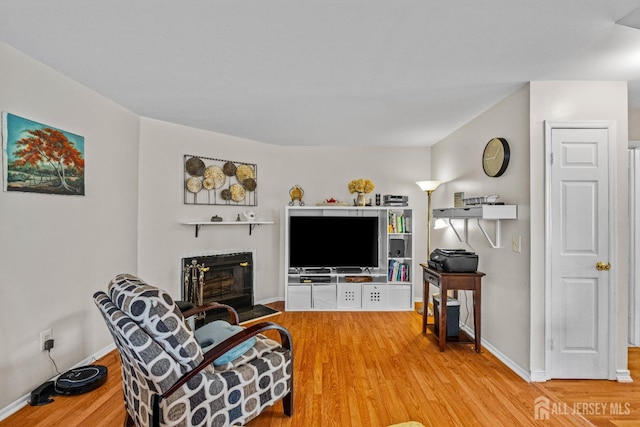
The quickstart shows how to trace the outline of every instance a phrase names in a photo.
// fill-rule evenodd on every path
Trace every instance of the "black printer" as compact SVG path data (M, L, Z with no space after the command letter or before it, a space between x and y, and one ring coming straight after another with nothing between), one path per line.
M478 255L472 252L462 249L444 249L436 248L430 255L430 260L428 260L428 264L431 269L442 272L461 273L476 272L478 265Z

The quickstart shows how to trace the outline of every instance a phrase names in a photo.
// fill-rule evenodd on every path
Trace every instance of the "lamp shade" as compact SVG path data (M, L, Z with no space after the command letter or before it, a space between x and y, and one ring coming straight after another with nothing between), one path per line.
M431 192L435 190L441 183L440 181L417 181L416 184L420 187L422 191L429 192Z

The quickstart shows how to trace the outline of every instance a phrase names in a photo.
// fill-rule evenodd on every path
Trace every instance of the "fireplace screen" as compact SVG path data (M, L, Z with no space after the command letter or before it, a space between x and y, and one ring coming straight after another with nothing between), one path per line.
M183 282L182 291L182 299L198 305L214 302L224 303L238 309L248 307L253 307L253 266L252 253L248 252L238 253L220 254L194 257L182 259Z

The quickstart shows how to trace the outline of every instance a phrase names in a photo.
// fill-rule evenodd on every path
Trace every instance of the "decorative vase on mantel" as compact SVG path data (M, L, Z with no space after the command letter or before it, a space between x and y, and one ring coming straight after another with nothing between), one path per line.
M355 202L355 205L358 206L366 206L366 197L364 192L358 192L357 195Z

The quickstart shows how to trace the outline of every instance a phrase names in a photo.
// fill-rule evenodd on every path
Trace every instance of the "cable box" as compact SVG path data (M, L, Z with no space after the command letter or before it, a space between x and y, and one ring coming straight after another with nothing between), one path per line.
M330 269L328 268L305 268L304 271L305 273L316 274L326 274L330 273Z
M329 275L314 275L308 276L304 275L306 276L300 276L300 282L303 283L330 283L331 281L331 276Z
M336 269L337 273L344 274L351 274L362 273L362 268L356 267L340 267Z

